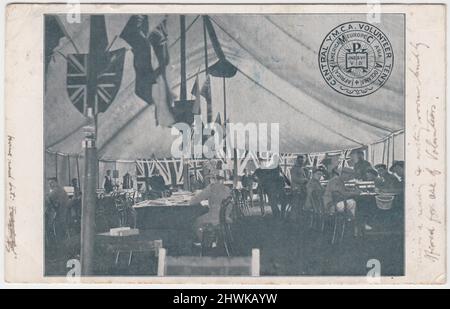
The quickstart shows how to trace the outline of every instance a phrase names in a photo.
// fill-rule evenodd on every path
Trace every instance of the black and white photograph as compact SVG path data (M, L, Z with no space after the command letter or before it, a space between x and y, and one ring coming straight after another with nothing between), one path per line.
M110 276L238 276L366 276L369 262L380 269L383 276L401 276L404 272L404 25L404 16L400 14L381 15L379 21L371 23L362 14L230 15L167 15L87 14L72 20L64 15L45 15L45 96L44 100L45 184L45 276L66 275L66 261L81 260L81 269L85 275Z
M6 176L5 241L5 274L10 282L193 285L236 284L240 285L437 284L446 283L446 142L445 5L332 4L71 4L17 4L6 7L6 126L5 155Z

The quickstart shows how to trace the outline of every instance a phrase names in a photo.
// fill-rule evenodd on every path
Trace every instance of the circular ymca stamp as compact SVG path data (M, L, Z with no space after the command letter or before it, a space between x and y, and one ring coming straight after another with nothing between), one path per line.
M388 38L380 29L366 22L352 21L340 25L336 27L327 34L320 47L318 60L321 73L328 85L336 91L342 94L353 97L359 97L368 95L374 92L383 86L389 78L393 68L394 55L392 46Z

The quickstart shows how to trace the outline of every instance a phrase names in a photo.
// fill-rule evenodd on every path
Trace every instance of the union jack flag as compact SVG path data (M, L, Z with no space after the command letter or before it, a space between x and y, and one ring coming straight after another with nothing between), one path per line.
M69 54L67 58L67 89L70 100L81 113L86 114L87 107L92 107L95 114L105 111L113 101L119 89L121 83L125 52L125 48L104 53L103 57L90 60L91 54Z

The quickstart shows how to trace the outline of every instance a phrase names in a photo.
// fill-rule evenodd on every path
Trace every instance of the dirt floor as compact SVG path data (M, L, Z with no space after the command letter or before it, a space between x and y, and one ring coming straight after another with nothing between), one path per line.
M252 209L253 216L243 218L234 224L233 230L236 255L250 255L252 248L259 248L261 253L261 276L365 276L369 270L368 261L374 259L380 262L382 276L398 276L403 274L404 268L404 236L402 229L397 220L393 221L390 214L386 212L379 215L372 231L368 232L362 237L354 237L352 228L348 226L342 242L331 244L332 226L327 224L323 233L319 227L311 229L306 219L300 221L275 219L270 215L270 210L266 210L266 216L262 217L259 212L259 207ZM96 251L96 274L101 275L124 276L148 276L155 275L156 269L156 257L148 253L135 253L129 266L129 253L122 253L116 263L116 254L112 252ZM191 248L190 244L186 245L189 240L188 231L142 231L142 237L147 237L153 239L168 239L172 241L166 241L169 255L189 255ZM46 275L67 275L67 260L71 258L78 258L77 245L78 236L73 236L66 247L66 254L61 255L49 254L46 260Z

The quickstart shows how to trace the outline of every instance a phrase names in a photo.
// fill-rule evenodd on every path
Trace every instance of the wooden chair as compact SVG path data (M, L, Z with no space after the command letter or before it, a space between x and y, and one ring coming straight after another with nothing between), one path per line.
M234 206L232 198L228 198L222 201L219 216L221 240L223 241L224 248L227 256L231 256L234 254L233 237L230 223L227 222L226 217L227 211L232 210Z
M187 256L181 256L177 257L173 256L167 256L167 251L163 248L159 249L157 275L160 276L260 276L260 253L259 249L252 249L252 255L247 257L209 257Z
M312 209L307 210L310 219L309 224L309 228L313 229L317 226L319 230L323 233L325 228L325 223L326 219L325 212L325 208L323 204L323 196L318 194L316 193L318 192L310 192L312 193L308 193L308 195L305 201L305 203L307 203L309 199L309 202L312 203Z
M235 203L238 217L242 217L249 216L250 214L250 204L246 196L242 191L237 189L233 189L232 192L233 199Z
M333 215L331 216L333 220L333 231L331 243L334 244L337 242L342 243L344 238L345 233L348 225L351 223L353 224L353 230L355 231L355 221L353 217L349 212L345 205L344 211L339 211L337 210L337 206L335 203L334 208L335 206L335 211Z
M334 244L339 240L339 241L339 243L343 241L344 233L345 235L346 225L346 221L347 221L344 214L336 212L336 213L332 215L333 219L333 232L332 236L331 243ZM338 240L338 235L339 237L339 239Z
M117 213L118 219L118 223L120 227L129 226L135 228L137 223L137 217L136 219L137 214L133 207L134 201L131 193L115 193L113 194L115 209Z
M213 255L217 255L219 250L219 254L223 254L222 249L224 249L227 256L233 255L233 238L231 228L231 224L227 220L227 213L231 213L231 217L235 217L234 213L235 209L235 204L232 197L228 197L222 201L220 208L219 215L219 225L217 226L207 225L203 227L203 230L201 244L201 256ZM213 243L215 245L213 248Z

